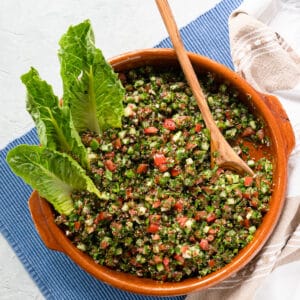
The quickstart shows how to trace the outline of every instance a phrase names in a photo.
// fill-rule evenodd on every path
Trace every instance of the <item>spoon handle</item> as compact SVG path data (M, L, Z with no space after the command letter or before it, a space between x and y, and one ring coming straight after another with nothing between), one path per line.
M183 43L179 32L173 15L167 0L156 0L157 5L168 32L174 48L177 54L179 62L182 68L184 74L189 85L192 90L207 127L210 129L217 127L214 121L207 103L204 94L200 85L197 77L194 71L192 72L187 70L193 70L193 67L187 53Z

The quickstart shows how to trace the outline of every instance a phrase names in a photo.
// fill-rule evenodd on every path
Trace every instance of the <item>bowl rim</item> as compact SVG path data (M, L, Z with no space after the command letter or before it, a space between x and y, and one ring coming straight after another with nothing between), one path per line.
M171 296L182 295L202 290L221 282L241 269L253 259L267 241L274 229L282 211L285 200L285 194L287 178L287 161L289 153L285 149L283 135L280 129L278 119L269 107L262 99L264 96L251 87L245 80L236 73L225 66L202 55L189 52L188 54L193 64L209 69L225 78L230 78L230 82L235 85L239 85L242 91L252 96L251 100L255 107L267 122L270 130L270 136L274 153L274 191L271 199L269 212L265 216L262 223L257 230L253 240L235 256L231 262L220 269L210 274L200 278L197 277L186 279L180 282L166 282L162 283L151 279L139 278L133 275L112 270L106 267L99 265L90 257L75 247L54 222L54 217L51 205L42 198L40 198L38 193L34 191L29 200L29 204L32 217L41 237L48 248L64 252L68 256L82 268L92 275L104 282L120 289L139 294L158 296ZM153 60L161 60L172 61L177 60L174 49L163 48L150 48L132 51L113 57L109 61L115 70L120 71L125 64L129 68L137 63L144 64L150 63Z

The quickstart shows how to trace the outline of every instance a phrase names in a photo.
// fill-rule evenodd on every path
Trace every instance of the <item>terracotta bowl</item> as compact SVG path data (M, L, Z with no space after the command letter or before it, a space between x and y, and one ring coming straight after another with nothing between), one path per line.
M64 253L83 269L98 279L120 289L141 294L164 296L179 295L195 292L219 283L242 268L249 263L262 247L272 232L280 216L285 199L285 193L287 181L287 159L294 146L294 135L288 118L280 103L275 97L260 94L239 76L228 68L200 55L189 53L190 58L197 72L209 71L215 73L220 80L225 81L240 91L241 100L245 102L256 115L264 120L267 126L267 130L271 143L271 155L274 167L274 191L270 203L270 210L265 216L261 225L256 232L253 240L226 266L202 278L192 278L176 283L163 283L148 279L143 279L124 273L111 270L95 263L90 257L79 250L73 245L54 222L54 215L52 207L34 191L29 200L30 209L34 223L42 239L47 247ZM122 71L144 65L178 65L175 53L172 49L147 49L124 54L111 59L110 62L116 71Z

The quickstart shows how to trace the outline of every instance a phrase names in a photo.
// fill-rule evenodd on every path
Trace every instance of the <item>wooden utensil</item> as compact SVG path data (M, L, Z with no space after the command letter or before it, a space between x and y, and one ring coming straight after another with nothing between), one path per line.
M216 164L224 168L234 170L241 174L243 173L247 173L253 176L255 174L252 170L238 155L232 148L221 133L215 122L211 113L203 92L183 44L182 40L170 7L167 0L156 0L156 3L170 37L180 64L187 81L192 91L201 112L205 123L210 132L211 138L211 157L212 165Z

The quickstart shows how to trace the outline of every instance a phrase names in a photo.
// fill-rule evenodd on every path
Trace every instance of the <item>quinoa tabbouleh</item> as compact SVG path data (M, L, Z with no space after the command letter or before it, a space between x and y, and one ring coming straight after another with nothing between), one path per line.
M257 158L250 157L248 149L243 143L233 143L238 140L247 140L259 147L268 147L268 139L265 134L263 121L259 120L239 101L237 92L231 90L224 84L218 84L211 73L201 75L200 80L216 123L226 138L254 171L255 177L239 175L210 164L210 137L193 96L181 72L171 69L159 70L149 66L128 71L119 75L127 94L124 100L125 113L121 129L108 129L100 137L91 132L84 132L81 136L83 142L89 151L89 157L92 161L89 175L101 192L101 200L89 193L73 193L74 209L70 216L57 215L56 221L77 248L87 253L98 263L113 269L161 281L180 281L189 277L204 276L226 265L250 242L264 215L268 210L269 201L272 191L272 162L265 157Z

